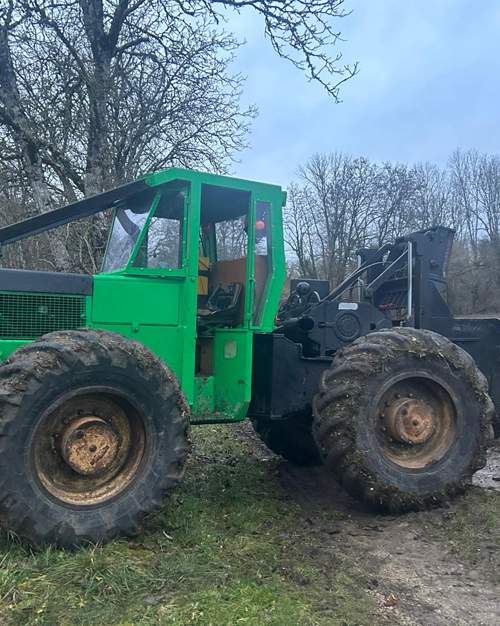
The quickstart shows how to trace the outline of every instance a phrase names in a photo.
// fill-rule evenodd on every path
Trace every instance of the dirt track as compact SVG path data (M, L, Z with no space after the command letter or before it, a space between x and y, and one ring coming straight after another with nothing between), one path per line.
M307 550L315 551L324 560L330 558L332 568L340 557L365 578L367 591L378 600L381 615L377 623L386 624L425 626L457 625L496 626L500 625L500 588L490 581L487 561L478 563L477 567L467 566L441 542L427 539L423 525L432 521L433 516L440 520L446 519L447 509L441 509L423 514L413 513L401 517L377 516L347 495L322 467L305 468L295 467L284 461L278 465L279 476L284 489L304 510L311 528ZM475 482L478 486L500 488L500 448L492 452L488 467L477 475ZM254 434L248 423L240 433L253 441L254 454L263 461L273 456ZM485 546L485 549L497 550L497 546ZM385 606L394 602L394 606Z

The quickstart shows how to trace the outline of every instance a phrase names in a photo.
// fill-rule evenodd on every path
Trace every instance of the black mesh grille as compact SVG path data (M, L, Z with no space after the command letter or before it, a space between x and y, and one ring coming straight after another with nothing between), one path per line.
M46 333L58 330L74 329L85 325L84 317L85 309L85 297L76 295L55 295L26 293L0 292L0 339L34 339Z

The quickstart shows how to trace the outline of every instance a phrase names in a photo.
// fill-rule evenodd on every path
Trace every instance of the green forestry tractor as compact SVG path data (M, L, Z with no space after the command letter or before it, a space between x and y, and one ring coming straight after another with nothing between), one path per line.
M0 229L2 246L107 210L114 211L101 273L96 276L0 268L0 518L2 526L39 545L50 542L65 547L136 533L144 516L161 509L164 497L179 483L190 447L190 424L236 422L248 417L267 446L290 461L303 464L323 462L347 491L379 508L395 511L420 508L442 502L462 490L485 461L485 450L493 434L495 404L500 407L500 321L496 319L455 319L444 300L445 278L454 232L441 226L410 234L378 249L360 249L358 268L332 292L326 281L294 280L289 298L280 305L285 273L282 209L287 195L277 186L179 169L167 169L98 195Z

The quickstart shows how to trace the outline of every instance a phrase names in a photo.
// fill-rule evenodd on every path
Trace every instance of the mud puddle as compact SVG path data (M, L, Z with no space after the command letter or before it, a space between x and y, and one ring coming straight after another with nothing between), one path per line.
M500 491L500 443L497 443L489 452L486 466L475 474L473 478L473 484L478 487L495 489L495 490Z

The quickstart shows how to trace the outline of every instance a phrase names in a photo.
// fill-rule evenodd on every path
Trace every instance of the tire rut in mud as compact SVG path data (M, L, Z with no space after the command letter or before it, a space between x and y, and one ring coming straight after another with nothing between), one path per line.
M402 516L376 515L369 508L350 496L337 484L325 467L297 467L283 461L278 461L276 467L283 490L303 509L311 531L308 535L308 551L314 543L317 551L325 559L331 558L331 567L336 567L340 559L359 574L360 580L366 581L366 591L379 603L380 611L375 623L402 626L496 626L500 623L500 588L492 583L481 569L465 565L439 541L431 541L425 537L420 513L410 513ZM249 424L243 423L239 428L240 436L251 442L254 455L261 461L269 461L275 458L257 437ZM398 601L392 608L385 605L391 593ZM443 509L425 513L426 516L443 516Z

